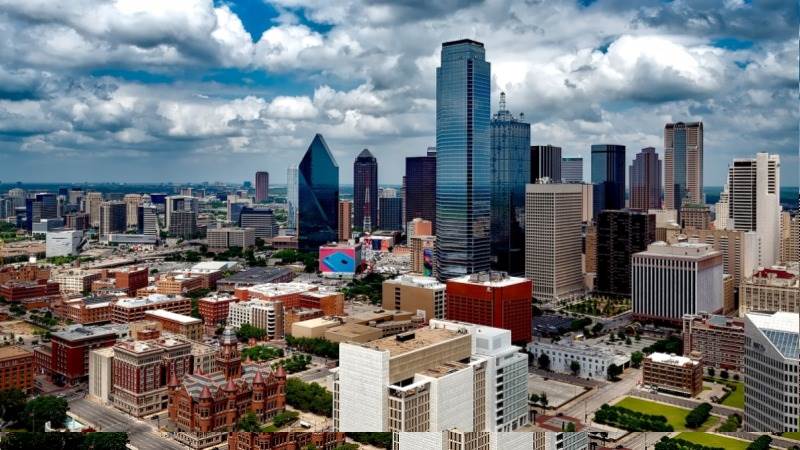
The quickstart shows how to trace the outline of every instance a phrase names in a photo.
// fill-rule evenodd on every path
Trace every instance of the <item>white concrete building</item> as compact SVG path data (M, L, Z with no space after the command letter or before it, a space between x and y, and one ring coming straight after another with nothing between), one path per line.
M607 371L611 363L624 368L630 365L630 354L610 348L588 345L576 342L562 342L552 343L548 341L534 341L528 344L528 349L535 360L542 354L548 355L550 362L550 370L559 373L572 374L571 363L575 360L580 366L577 377L603 380L607 379Z
M227 324L228 325L237 329L246 323L262 329L266 330L266 338L271 339L278 339L283 337L284 333L283 308L282 302L278 301L251 300L244 302L234 302L229 305L229 310Z
M646 251L632 255L632 296L634 317L643 320L669 321L680 323L684 314L696 314L700 312L718 313L723 307L723 257L721 252L714 250L712 245L691 240L670 245L663 242L657 242L649 245Z
M396 448L400 450L416 450L420 449L433 450L529 450L533 449L534 438L545 433L521 432L464 432L457 430L450 430L445 432L420 432L416 433L406 432L398 433Z
M80 230L62 230L58 231L48 231L46 234L46 258L62 256L77 256L79 253L79 247L83 237L83 232Z
M589 441L588 434L585 430L578 432L550 432L546 433L546 450L587 450L589 447Z
M750 432L800 432L800 354L800 314L786 312L768 313L749 313L745 315L744 383L745 393L743 430Z
M101 279L101 273L98 271L92 271L81 269L69 269L57 273L51 274L51 280L58 283L60 292L69 294L80 293L90 291L93 281Z
M533 298L546 302L567 300L584 295L584 284L582 264L582 233L584 184L554 184L540 183L526 185L525 226L525 276L533 281Z
M89 355L89 373L88 371L89 398L102 404L110 404L113 384L113 376L112 372L114 353L113 347L106 347L100 349L92 350Z

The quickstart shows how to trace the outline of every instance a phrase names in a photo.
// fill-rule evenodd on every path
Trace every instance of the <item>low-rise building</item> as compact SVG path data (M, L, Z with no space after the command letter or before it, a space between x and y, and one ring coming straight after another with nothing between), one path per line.
M91 296L69 299L65 300L60 308L59 313L62 318L84 325L95 325L110 322L112 315L112 304L120 297L113 295L109 295L97 296L93 295Z
M307 292L318 290L318 286L313 284L292 282L290 283L272 283L256 285L245 289L237 289L234 294L243 300L250 299L255 299L269 301L279 301L283 303L284 307L289 308L301 307L301 295Z
M341 447L345 442L345 434L332 432L290 432L277 433L265 432L254 433L244 432L233 432L228 434L227 446L228 450L290 450L309 449L332 450Z
M202 277L188 274L173 274L161 277L156 282L156 291L158 294L169 295L186 295L204 288L205 283Z
M89 361L89 371L88 378L89 390L88 394L90 399L102 404L110 404L111 400L111 394L113 387L113 367L114 347L104 347L90 352Z
M572 373L582 378L605 380L608 376L608 369L612 364L624 369L630 365L630 355L624 352L615 349L589 345L577 342L560 342L552 343L548 341L536 340L528 344L528 350L531 354L533 359L537 360L544 353L549 359L549 369L558 373ZM578 371L573 371L572 362L578 362Z
M400 310L411 311L424 316L425 320L436 319L444 319L445 313L446 285L431 277L403 275L396 278L384 281L382 287L382 307L386 310Z
M325 316L339 316L344 315L344 294L337 291L310 291L300 294L300 308L307 308L318 309L322 311Z
M101 271L92 271L80 269L71 269L69 270L60 272L52 275L51 280L59 284L60 292L69 294L72 293L81 293L91 291L92 283L97 280L101 279L102 275Z
M683 344L684 356L689 356L698 353L703 367L713 367L717 369L733 370L738 372L742 370L744 350L744 322L740 319L705 313L695 315L688 314L683 316Z
M24 392L29 392L33 389L34 367L34 353L20 346L11 345L9 346L0 347L0 391L11 389L18 389Z
M744 280L740 286L739 299L739 315L743 317L750 312L760 312L779 311L800 313L800 278L797 271L791 271L786 267L777 266L758 271L751 277Z
M83 231L79 230L55 230L46 232L46 258L54 257L75 256L79 254L80 247L83 237Z
M330 329L341 325L343 321L337 318L323 317L318 317L301 321L297 321L292 324L291 335L296 338L321 338L325 336L325 332Z
M382 330L375 327L354 323L344 323L344 324L325 329L323 337L332 342L352 342L363 343L375 340L384 337Z
M128 267L126 268L119 269L114 272L115 282L115 287L126 291L129 296L135 295L138 290L147 286L149 281L149 269L146 267Z
M226 322L229 311L229 305L233 302L239 300L229 294L221 294L212 294L198 300L198 311L202 318L207 332L212 332L218 327Z
M200 319L186 315L180 314L165 310L158 309L144 312L146 319L159 322L162 326L162 330L175 334L180 335L190 340L197 341L201 340L203 336L203 323Z
M284 310L284 327L285 333L294 335L293 332L294 324L300 322L322 317L326 316L320 309L308 308L292 308Z
M703 366L699 361L685 357L661 353L652 353L643 359L643 386L671 393L693 397L702 392L703 384Z
M51 282L46 280L38 280L36 281L9 281L0 285L0 297L4 297L6 301L14 303L25 303L26 300L43 299L47 302L52 299L59 296L59 284L55 282Z
M282 303L278 301L251 300L243 302L233 303L229 305L229 313L227 322L228 326L238 328L245 324L249 324L262 329L266 331L265 339L270 340L283 338L284 334L284 323L283 316L284 308Z
M245 249L255 246L255 230L252 228L238 228L229 227L225 228L207 229L208 250L214 252L223 252L233 247Z
M217 281L217 290L224 292L233 292L238 288L246 288L262 284L291 282L295 275L293 271L285 267L253 267L243 271L235 273Z
M114 328L106 326L94 326L72 325L63 330L51 333L51 343L38 347L35 351L42 355L36 355L35 359L40 373L48 374L54 382L72 385L86 380L88 376L89 364L89 354L93 350L114 345L118 337L118 332ZM46 350L38 350L46 347ZM43 365L48 363L49 367Z
M128 323L144 319L146 311L161 309L187 315L191 313L191 299L179 295L173 296L158 294L151 294L145 297L125 298L116 301L112 306L112 322L117 323Z

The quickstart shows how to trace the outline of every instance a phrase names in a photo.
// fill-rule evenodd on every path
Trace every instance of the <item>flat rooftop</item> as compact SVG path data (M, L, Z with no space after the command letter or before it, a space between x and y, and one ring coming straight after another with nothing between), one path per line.
M290 269L283 267L255 267L233 274L218 281L219 282L256 284L261 283L268 283L279 277L280 277L293 273Z
M253 286L248 289L251 293L254 293L269 297L303 293L309 291L316 290L317 286L312 284L300 283L268 283L266 284L261 284Z
M116 331L106 327L75 325L68 327L62 331L52 333L52 336L61 339L69 341L75 341L99 337L112 336L116 337L117 335Z
M25 349L15 345L0 347L0 360L16 358L27 356L31 356L34 354L32 352Z
M448 280L448 282L452 282L476 285L497 288L510 286L521 283L529 283L530 281L525 278L510 276L503 272L486 272L473 274Z
M172 302L170 301L184 300L185 298L181 296L158 294L150 294L145 297L134 297L121 299L115 303L115 306L125 308L134 308L154 304Z
M418 374L434 378L439 378L459 371L469 367L468 365L457 361L452 361L433 368L427 369Z
M414 337L407 340L398 340L399 336L407 335L407 332L399 335L382 338L363 345L365 347L380 351L388 351L391 357L395 357L419 349L435 345L461 337L470 335L444 329L440 329L420 328L413 331Z
M396 284L402 284L402 285L419 287L429 289L445 289L446 285L440 282L435 278L422 276L408 275L402 275L398 277L384 281L385 283Z
M331 327L340 325L342 323L336 319L321 317L312 319L296 322L292 325L296 325L309 328L314 328L326 326Z
M656 352L651 354L647 358L654 362L658 363L671 365L676 366L683 366L688 364L695 365L699 364L699 361L693 360L689 358L672 354L660 353Z
M668 244L662 241L658 241L648 245L647 250L636 254L640 256L661 256L680 257L690 259L694 259L720 255L721 252L714 250L711 244L696 242L681 242L673 244Z
M175 313L170 311L158 309L144 312L146 316L153 316L176 322L183 324L189 324L202 323L201 319L181 314Z

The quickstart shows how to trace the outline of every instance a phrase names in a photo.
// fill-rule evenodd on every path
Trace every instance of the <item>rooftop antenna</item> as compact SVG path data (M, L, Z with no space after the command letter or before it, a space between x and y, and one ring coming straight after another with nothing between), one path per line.
M501 92L500 97L499 106L499 110L501 111L505 111L506 109L506 105L505 92Z

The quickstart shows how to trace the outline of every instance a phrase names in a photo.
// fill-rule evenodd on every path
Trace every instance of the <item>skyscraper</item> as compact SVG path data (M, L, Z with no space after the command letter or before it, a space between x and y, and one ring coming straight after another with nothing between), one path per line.
M352 201L346 200L339 200L338 219L338 237L339 241L348 241L350 238L352 230Z
M664 204L666 209L679 209L685 199L694 204L704 204L703 185L703 122L694 122L688 123L678 122L665 124L664 132L665 164L664 168L665 198Z
M490 64L485 59L484 44L472 40L464 39L442 43L441 65L437 70L437 112L436 116L437 154L436 215L436 254L437 276L442 280L488 270L490 265L490 212L491 190L490 131L490 99L491 71Z
M555 182L559 182L562 178L562 152L561 147L546 145L539 146L530 146L530 183L536 183L540 178L547 177Z
M100 205L103 201L102 193L98 192L88 192L85 197L84 212L88 213L90 217L90 223L92 227L99 227L100 221Z
M123 200L126 204L126 225L128 229L137 229L138 225L138 214L137 214L139 205L142 203L142 195L138 194L126 194L123 198Z
M298 171L297 166L293 165L287 168L287 227L293 234L297 234L297 215L299 198L298 197Z
M403 230L402 215L402 197L381 197L379 200L380 204L379 213L379 227L383 230Z
M579 157L568 157L566 158L562 158L561 163L561 181L565 183L583 183L583 158Z
M316 134L301 162L298 171L298 245L301 250L316 252L320 245L337 240L338 232L339 168L322 135Z
M354 222L354 226L359 229L364 229L364 222L365 216L368 216L372 227L378 222L378 164L376 159L368 149L363 149L354 162L354 189L353 194Z
M623 296L631 296L631 266L632 254L647 250L647 245L655 241L655 216L644 212L629 210L605 210L597 217L597 272L596 291L601 294Z
M728 226L741 231L755 231L759 238L759 264L768 268L779 260L780 253L780 213L781 209L779 197L780 177L780 156L775 154L758 153L755 158L735 159L729 168L728 181Z
M405 177L405 222L418 218L432 221L435 230L436 208L436 152L435 147L430 147L426 156L410 157L406 158Z
M592 181L594 185L593 204L594 216L597 217L600 211L623 209L625 205L625 145L591 145L592 161Z
M639 210L660 209L661 205L661 181L662 165L657 153L653 147L648 147L643 149L636 156L630 168L630 208Z
M256 203L266 202L268 198L269 194L269 176L268 172L264 171L258 171L255 175L255 199Z
M54 219L58 217L57 200L56 194L50 193L37 193L33 198L25 200L26 214L26 225L28 230L32 230L32 225L43 219Z
M99 233L101 237L107 237L108 234L125 232L126 226L127 207L125 203L121 201L109 201L107 202L103 202L100 207L100 216Z
M530 124L523 121L522 114L518 119L506 109L505 93L501 93L500 108L491 121L491 147L492 185L491 208L492 263L495 269L505 271L513 275L523 274L525 267L524 230L525 220L525 186L530 178L528 170L530 166Z

